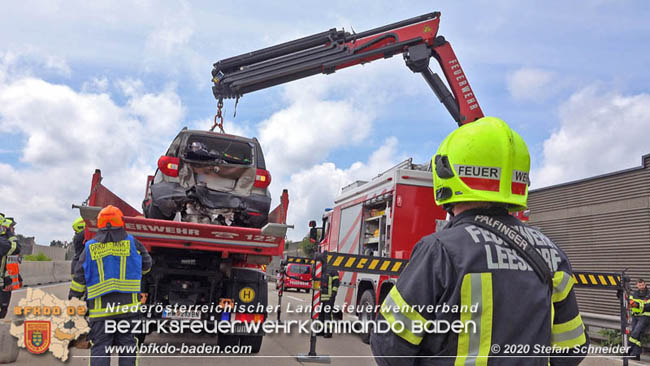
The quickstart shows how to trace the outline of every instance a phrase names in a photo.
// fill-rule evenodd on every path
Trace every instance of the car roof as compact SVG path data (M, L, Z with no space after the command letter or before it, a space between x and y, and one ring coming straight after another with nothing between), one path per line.
M241 136L234 135L222 133L199 130L183 130L178 134L191 135L197 135L215 137L229 139L238 140L244 142L248 142L257 144L258 140L255 138L249 138Z

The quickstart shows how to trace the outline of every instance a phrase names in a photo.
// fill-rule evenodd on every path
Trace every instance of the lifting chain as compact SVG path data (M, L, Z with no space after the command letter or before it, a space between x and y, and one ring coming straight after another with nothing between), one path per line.
M223 118L222 112L223 104L223 99L219 99L217 106L217 112L214 118L214 123L212 127L210 128L210 132L214 131L215 127L219 127L220 131L220 133L225 133L223 126L224 119Z

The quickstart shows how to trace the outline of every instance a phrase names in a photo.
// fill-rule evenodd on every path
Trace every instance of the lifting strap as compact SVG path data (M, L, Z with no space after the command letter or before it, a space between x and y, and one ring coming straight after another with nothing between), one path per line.
M476 226L484 229L498 236L522 257L531 267L543 283L547 285L552 292L553 282L553 274L547 263L538 251L517 231L494 217L479 214L472 217L472 224Z

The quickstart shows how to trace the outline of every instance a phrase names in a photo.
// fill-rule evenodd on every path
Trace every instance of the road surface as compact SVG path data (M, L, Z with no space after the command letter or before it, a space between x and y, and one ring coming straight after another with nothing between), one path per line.
M163 356L151 354L140 355L140 365L151 366L177 365L183 363L194 365L231 365L235 362L240 365L278 366L303 364L296 360L295 355L307 353L309 349L309 335L293 334L270 334L265 337L260 352L256 355L237 356L227 355L193 356L179 353ZM317 354L330 355L331 365L349 365L358 366L375 365L369 346L363 343L356 334L335 335L332 339L317 338ZM182 344L188 345L217 345L216 337L206 335L185 335L181 336L153 334L147 337L146 343L171 344L180 348ZM21 347L16 365L55 365L61 363L48 352L42 355L33 355ZM308 293L286 292L283 298L283 309L290 305L294 310L299 306L306 306L310 304L311 298ZM89 350L83 349L71 348L67 365L88 365ZM586 366L607 366L622 365L621 360L593 355L580 364ZM67 299L69 283L37 287L62 299ZM299 320L308 319L308 315L303 313L282 313L282 320ZM269 284L269 305L276 305L278 300L274 285ZM12 307L25 297L26 290L19 290L12 295ZM630 362L630 365L649 365L646 363ZM275 321L277 315L273 313L270 318ZM110 364L117 365L115 357Z

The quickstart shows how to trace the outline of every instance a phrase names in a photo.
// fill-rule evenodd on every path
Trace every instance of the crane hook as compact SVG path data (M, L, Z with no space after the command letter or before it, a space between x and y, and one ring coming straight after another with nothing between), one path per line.
M223 126L224 119L223 118L222 112L223 104L223 100L224 99L220 98L217 105L217 112L214 118L214 123L212 127L211 127L209 131L212 132L214 131L215 127L219 127L220 131L220 133L225 133ZM219 122L217 122L217 119L219 119Z

